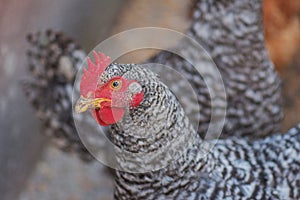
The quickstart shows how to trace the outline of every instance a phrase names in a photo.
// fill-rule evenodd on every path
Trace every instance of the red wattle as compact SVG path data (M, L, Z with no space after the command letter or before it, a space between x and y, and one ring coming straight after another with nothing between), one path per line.
M122 119L125 113L124 109L120 108L119 108L104 107L99 110L96 110L92 111L92 114L95 119L100 125L105 126L106 126L117 123L119 121Z
M133 97L133 98L131 102L131 106L134 107L136 107L140 104L144 97L143 93L142 92L137 94Z

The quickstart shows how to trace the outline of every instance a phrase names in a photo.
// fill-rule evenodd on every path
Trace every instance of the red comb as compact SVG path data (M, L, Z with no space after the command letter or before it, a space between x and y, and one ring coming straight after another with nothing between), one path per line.
M96 51L93 52L94 56L95 62L94 64L89 57L87 60L88 62L88 69L84 68L84 72L81 80L80 87L80 91L82 96L87 97L90 92L94 92L96 90L99 77L110 63L110 57L106 56L104 53L100 52L99 53L98 55Z

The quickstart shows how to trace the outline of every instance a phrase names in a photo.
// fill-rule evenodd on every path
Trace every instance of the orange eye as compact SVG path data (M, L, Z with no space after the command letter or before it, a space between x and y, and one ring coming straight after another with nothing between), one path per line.
M122 84L121 80L115 80L111 82L110 86L113 90L117 90L121 88Z

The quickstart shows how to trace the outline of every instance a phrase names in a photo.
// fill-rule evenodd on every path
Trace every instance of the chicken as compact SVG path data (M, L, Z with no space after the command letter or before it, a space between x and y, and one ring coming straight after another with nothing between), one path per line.
M159 80L158 76L142 65L109 63L109 58L102 54L94 53L95 63L88 61L88 68L84 70L80 85L81 94L76 104L76 112L80 113L89 110L96 121L101 125L107 126L111 124L111 135L115 148L117 164L115 199L223 199L227 198L234 199L300 199L300 194L300 128L300 124L286 134L270 136L264 139L250 141L244 138L234 138L216 141L204 141L190 123L182 107L175 96L164 83Z
M215 2L199 1L195 10L193 22L188 33L191 37L207 47L222 75L227 95L227 119L221 137L226 137L234 135L239 136L261 137L278 131L282 117L280 94L280 80L268 58L263 44L264 40L261 19L261 1L249 1L242 2L236 1L231 2L231 6L227 6L226 1ZM26 94L34 105L48 132L62 148L73 152L77 152L84 158L90 161L90 155L76 134L72 118L70 93L75 73L86 54L74 42L62 34L50 31L46 34L31 35L30 39L32 47L29 54L30 66L34 78L26 84ZM211 119L211 100L205 82L188 62L172 53L162 52L149 61L165 64L172 67L181 73L190 81L198 96L198 102L190 101L184 105L188 116L194 116L193 122L200 119L198 132L201 136L205 135ZM180 46L182 53L188 57L198 57L198 63L203 65L202 55L193 55L193 49L189 46ZM90 124L91 133L98 128L93 126L90 119L83 118L82 121ZM178 79L171 86L176 94ZM106 146L98 140L92 145L99 146ZM219 9L223 12L209 12L214 9ZM201 107L201 113L197 109L197 102Z
M201 0L197 2L193 17L191 26L187 34L198 42L204 46L215 62L222 76L226 90L227 100L227 114L224 128L221 137L229 137L233 132L235 136L245 136L255 138L271 134L280 130L280 123L283 117L281 107L280 79L274 67L267 54L264 44L264 40L262 20L262 0L257 0L251 1L243 0L225 1L209 1ZM204 81L197 76L197 73L191 65L181 58L173 54L164 52L149 61L151 62L165 64L177 70L187 78L197 93L202 112L200 113L199 134L204 135L210 122L211 111L209 106L201 106L207 105L210 100ZM180 48L186 57L197 58L202 56L198 55L194 55L194 50L190 47Z
M92 159L92 157L85 147L76 133L76 130L72 114L72 92L75 75L86 55L84 51L69 38L58 32L48 31L44 33L31 34L27 37L32 46L28 52L29 64L29 69L33 76L32 78L24 80L22 85L26 95L34 107L37 115L41 120L44 126L44 131L61 150L75 152L84 160L88 161ZM91 124L89 129L93 130ZM84 123L88 123L87 118Z
M71 39L62 33L49 30L47 31L29 35L28 40L31 46L28 52L29 67L32 77L26 79L22 81L22 86L26 96L35 109L37 116L41 121L43 126L43 131L59 149L63 151L77 154L82 161L89 162L95 160L91 153L87 150L86 145L94 149L101 151L107 150L108 145L105 139L105 135L98 134L99 128L94 122L92 116L77 116L76 121L78 126L87 127L85 131L90 136L85 138L84 142L78 135L74 120L72 113L72 95L74 83L76 73L80 67L82 62L87 54ZM104 155L107 162L111 162L112 156ZM74 94L79 93L75 87Z

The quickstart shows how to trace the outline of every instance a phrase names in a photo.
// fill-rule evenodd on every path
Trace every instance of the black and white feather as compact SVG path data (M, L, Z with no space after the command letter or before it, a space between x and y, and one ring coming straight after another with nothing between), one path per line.
M29 62L29 69L32 76L23 81L23 88L28 99L35 109L38 117L41 120L44 127L43 131L57 144L59 148L65 151L78 153L81 158L85 160L91 160L92 157L80 140L80 139L76 131L72 114L72 97L73 85L76 73L86 56L85 52L72 40L61 33L48 30L50 31L40 32L28 35L28 40L31 46L27 53Z
M228 139L220 140L203 141L191 125L183 109L175 96L164 83L159 80L155 74L139 65L132 65L125 74L122 70L116 71L118 64L113 64L104 72L105 78L104 82L116 76L124 76L128 79L134 79L143 86L144 98L138 107L131 109L121 121L113 125L111 135L116 146L115 151L119 169L116 174L116 182L115 199L122 199L300 199L300 125L292 129L288 133L269 136L264 139L250 140L246 138L233 137ZM142 168L148 171L143 173L131 173L138 168ZM108 73L113 67L115 71L114 76ZM156 170L155 166L163 166Z

